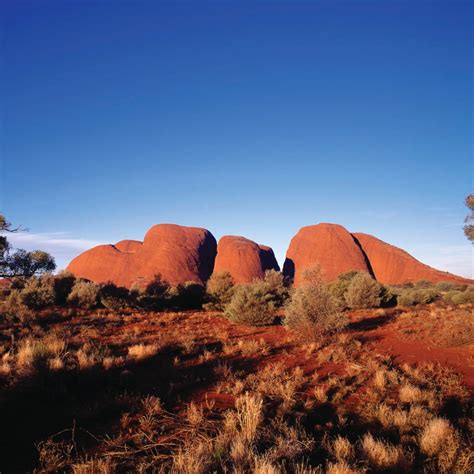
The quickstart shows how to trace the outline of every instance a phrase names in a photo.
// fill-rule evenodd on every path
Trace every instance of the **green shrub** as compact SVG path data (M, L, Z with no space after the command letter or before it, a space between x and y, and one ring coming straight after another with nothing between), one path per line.
M262 291L265 291L269 296L277 309L283 306L289 297L289 289L286 284L285 279L282 273L274 270L269 270L265 272L264 279L259 281L254 282L254 283L262 285Z
M383 286L366 273L359 273L351 279L344 296L347 304L351 309L359 309L377 307L381 305L384 288Z
M34 310L39 310L49 306L54 305L55 301L54 281L54 277L49 276L39 278L33 277L30 278L20 293L21 302L28 308Z
M332 334L337 332L344 328L348 323L348 319L340 310L340 305L328 286L321 282L318 284L313 283L311 286L298 288L294 291L285 309L285 317L284 324L291 329L303 336L312 339Z
M21 291L17 289L12 289L1 306L0 310L0 314L5 318L10 321L14 321L18 320L22 322L26 322L34 317L34 313L22 302Z
M430 281L426 280L420 280L416 282L415 281L414 287L418 289L424 289L431 288L435 285Z
M343 310L347 305L345 295L352 280L359 272L355 271L351 271L339 275L337 279L328 286L332 294Z
M99 292L99 299L101 304L106 308L113 310L122 310L128 308L132 306L131 296L129 290L123 287L118 287L110 282L106 284L101 286Z
M230 303L234 292L235 283L229 272L221 272L219 273L213 273L207 283L206 287L207 303L203 306L208 310L215 310L220 311L224 310L225 306Z
M474 287L467 287L466 291L451 291L445 294L443 298L446 301L453 304L470 304L474 303Z
M75 283L67 299L68 303L78 307L90 309L97 306L99 297L99 286L92 282L84 280L78 279Z
M263 280L257 280L250 284L237 286L231 300L225 307L224 313L227 318L232 321L239 324L245 324L257 326L265 325L273 323L276 315L276 310L275 295L268 292L268 287Z
M143 290L139 289L135 290L136 294L136 302L138 306L148 311L161 311L165 309L170 299L170 286L167 282L163 280L160 274L156 274L154 278L146 286Z
M397 296L397 304L403 306L412 306L420 304L428 304L436 300L439 296L439 292L434 288L426 288L424 289L411 289L399 290Z

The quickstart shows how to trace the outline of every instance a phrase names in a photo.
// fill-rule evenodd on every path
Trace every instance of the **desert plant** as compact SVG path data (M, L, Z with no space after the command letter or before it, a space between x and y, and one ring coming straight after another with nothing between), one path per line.
M440 282L436 284L436 288L441 291L450 291L456 289L457 284L450 282Z
M8 320L12 320L13 321L18 320L24 322L33 318L34 314L23 302L21 296L21 291L17 289L12 289L9 294L3 302L0 309L0 314Z
M329 289L341 307L343 310L347 305L345 298L345 295L350 284L352 280L360 272L354 271L351 271L340 274L336 280L329 285Z
M195 309L193 310L201 309L204 301L205 289L201 284L192 281L188 281L173 288L170 292L170 305L177 310L188 310Z
M75 276L71 273L67 271L62 271L54 276L54 284L55 300L55 304L62 306L67 305L67 299L76 281Z
M443 297L445 301L454 304L474 304L474 287L470 286L466 290L462 291L455 291L457 290L447 292Z
M368 273L359 273L351 279L344 296L348 306L352 309L360 309L381 306L383 291L383 286L372 278Z
M295 290L285 309L285 318L284 322L286 326L304 336L313 338L337 332L346 326L348 322L346 316L342 314L338 303L336 299L333 295L328 285L323 284L322 279L314 279L310 286L302 287Z
M264 289L268 295L271 295L272 300L276 308L282 307L287 300L289 296L289 289L287 285L284 277L282 273L275 270L269 270L265 272L263 280L263 285Z
M230 303L225 306L224 314L227 318L236 323L241 324L247 324L257 326L265 325L273 323L276 315L276 306L273 294L268 293L268 287L263 280L257 280L250 284L237 286Z
M213 273L209 279L206 286L206 290L208 302L204 305L205 309L222 311L232 298L234 291L234 286L235 284L233 279L229 272L221 272L219 273Z
M428 304L434 301L439 297L439 293L436 288L430 287L432 288L418 289L408 289L398 290L398 294L396 296L397 300L397 304L403 306L413 306L419 304Z
M101 304L106 308L113 310L120 310L128 308L132 305L131 297L128 289L123 287L118 287L110 282L106 284L101 286L99 290L99 299Z
M28 308L34 310L38 310L54 304L55 302L54 278L37 278L33 277L28 280L28 282L20 293L21 302Z
M169 300L170 294L170 286L167 282L163 280L160 274L156 274L152 280L148 283L144 289L136 289L137 294L136 297L136 302L138 306L146 310L153 311L162 311L166 306Z
M67 299L69 303L79 307L90 309L96 306L98 302L99 292L99 286L92 282L87 281L78 279L75 283Z

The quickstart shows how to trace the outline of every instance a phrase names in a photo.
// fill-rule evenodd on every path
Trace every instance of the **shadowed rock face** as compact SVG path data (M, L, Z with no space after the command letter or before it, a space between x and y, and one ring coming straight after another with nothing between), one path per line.
M353 236L359 243L368 258L375 277L379 282L387 284L402 284L406 282L415 282L421 280L427 280L434 283L443 282L450 282L460 284L469 284L473 281L446 272L440 271L422 263L403 250L380 240L370 235L362 233L354 233Z
M261 246L250 240L239 236L224 236L219 241L217 248L217 254L214 269L214 273L229 272L237 284L248 283L257 278L262 278L266 270L280 270L272 249L266 246Z
M213 269L216 252L216 241L210 232L205 229L168 224L160 224L152 227L146 234L143 242L126 240L119 242L115 245L103 245L95 247L83 253L71 261L67 269L77 276L97 282L104 282L111 281L120 286L130 287L136 282L145 283L153 278L155 274L160 273L163 279L174 285L190 281L204 283L209 277Z
M335 280L339 274L354 270L371 273L370 268L364 254L351 235L344 227L334 224L323 223L301 228L293 238L288 249L283 269L283 275L294 278L294 286L301 286L304 270L320 266L323 278L327 281Z

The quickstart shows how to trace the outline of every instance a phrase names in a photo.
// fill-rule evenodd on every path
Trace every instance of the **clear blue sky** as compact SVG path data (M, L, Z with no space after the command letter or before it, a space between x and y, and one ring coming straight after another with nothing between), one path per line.
M2 52L1 57L2 131L0 209L12 221L29 227L31 233L16 238L17 246L49 248L62 266L89 244L141 237L153 223L167 222L206 227L218 238L225 234L243 235L273 247L281 264L290 239L300 227L322 221L339 223L354 231L368 232L404 248L427 263L468 276L472 275L472 247L463 236L464 198L473 188L473 1L342 1L272 2L42 1L2 1Z

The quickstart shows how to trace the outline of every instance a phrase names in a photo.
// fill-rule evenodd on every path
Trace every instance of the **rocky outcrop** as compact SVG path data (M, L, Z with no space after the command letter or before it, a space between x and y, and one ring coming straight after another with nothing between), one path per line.
M214 269L214 273L229 272L237 284L248 283L257 278L262 278L266 270L273 269L279 271L279 267L274 255L273 250L269 247L260 245L246 238L238 236L224 236L218 241L217 252Z
M430 281L434 283L443 282L450 282L458 284L469 284L473 281L446 272L440 271L422 263L403 250L387 243L373 236L362 233L354 233L353 236L359 244L370 262L371 268L376 279L382 283L389 284L402 284L406 282L416 282L422 280Z
M129 253L134 253L141 248L142 244L142 242L141 241L133 240L122 240L113 245L122 252Z
M354 270L371 273L370 267L363 252L350 233L342 225L324 223L304 227L294 236L288 249L283 269L284 275L294 279L295 286L300 286L303 280L304 270L320 267L324 280L331 281L337 278L339 274Z
M71 261L67 269L75 275L100 283L110 281L120 286L130 287L135 283L143 284L152 279L154 275L160 273L163 279L174 285L190 281L205 283L212 272L216 253L216 240L208 230L200 228L182 226L171 224L160 224L152 227L146 234L143 242L127 240L121 241L114 245L103 245L95 247L83 253Z

